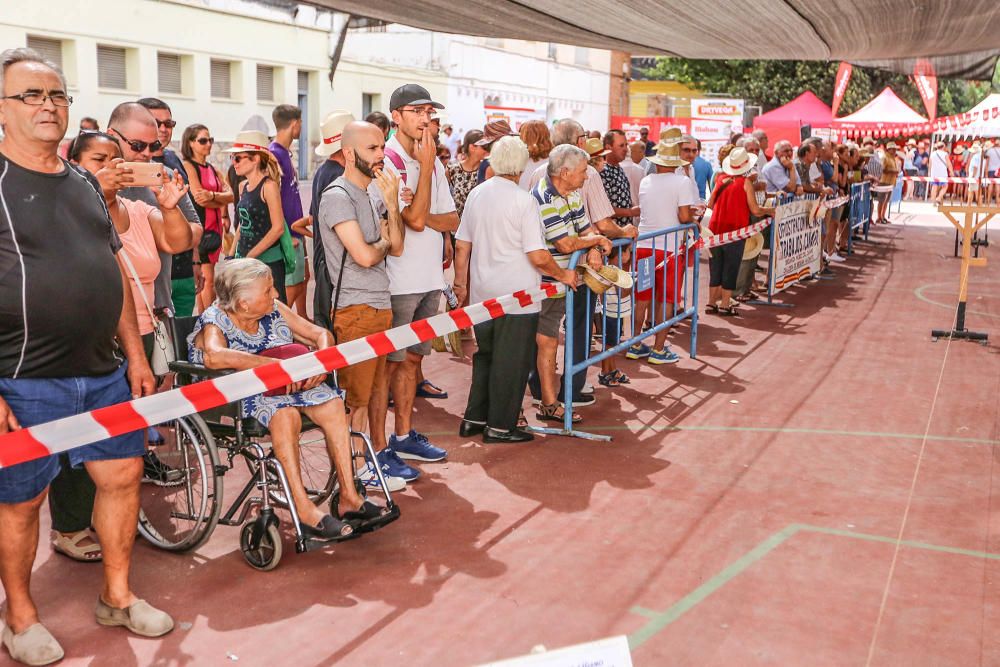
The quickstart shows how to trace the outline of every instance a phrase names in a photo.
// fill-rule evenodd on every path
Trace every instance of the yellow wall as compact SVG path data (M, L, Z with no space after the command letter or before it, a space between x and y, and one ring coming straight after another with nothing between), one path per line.
M656 115L650 113L650 97L654 97L661 96L672 99L675 117L690 117L690 98L695 97L702 97L702 92L675 81L643 81L630 81L629 88L629 115L641 117Z

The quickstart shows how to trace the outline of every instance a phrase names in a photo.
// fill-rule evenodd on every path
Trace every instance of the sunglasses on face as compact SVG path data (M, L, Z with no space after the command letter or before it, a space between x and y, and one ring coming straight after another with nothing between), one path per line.
M239 155L237 154L232 157L233 164L239 164L243 160L249 160L251 156L249 155Z
M163 146L159 139L152 142L147 142L135 140L131 140L126 137L119 131L113 128L109 131L115 132L122 140L126 142L133 151L140 154L148 149L152 153L158 152Z
M177 125L176 121L172 119L166 120L156 120L157 128L164 127L172 129Z
M214 137L202 137L195 140L198 144L205 146L204 145L214 144Z

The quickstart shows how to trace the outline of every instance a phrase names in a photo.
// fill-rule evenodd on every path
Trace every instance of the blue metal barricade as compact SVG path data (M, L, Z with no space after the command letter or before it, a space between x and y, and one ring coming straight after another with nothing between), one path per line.
M533 427L536 432L607 441L611 436L591 434L573 429L573 377L587 369L672 326L684 319L691 319L690 357L695 359L697 342L699 262L696 246L700 234L698 224L691 223L641 235L636 239L619 239L612 243L618 251L616 265L633 276L634 284L629 297L631 302L627 315L623 306L624 297L616 287L606 292L601 311L600 351L593 354L592 333L592 316L596 303L595 295L583 282L578 286L576 295L569 289L566 294L566 332L564 354L564 420L562 429ZM649 329L642 330L644 322L637 322L635 293L647 290L647 281L650 294ZM573 320L581 303L586 309L586 345L584 350L578 350ZM571 255L570 266L576 266L586 251L580 250ZM670 312L658 313L657 302L671 303ZM630 325L627 338L624 329L625 323ZM624 251L628 251L628 260L623 259ZM657 270L662 261L662 271ZM655 279L659 271L660 281Z
M867 242L871 216L871 186L870 182L852 184L850 191L850 207L848 237L848 254L853 254L853 242L855 229L861 227L864 238Z

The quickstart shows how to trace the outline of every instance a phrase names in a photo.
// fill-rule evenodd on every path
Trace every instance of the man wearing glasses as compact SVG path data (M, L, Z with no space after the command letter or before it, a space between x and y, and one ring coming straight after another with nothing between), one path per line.
M387 265L394 328L438 314L445 285L442 263L444 255L445 233L457 230L459 221L444 167L436 156L436 145L430 129L430 120L436 109L444 109L443 105L432 100L428 91L417 84L407 84L395 90L390 97L390 110L398 131L386 142L384 165L399 176L401 183L414 192L412 202L408 203L400 196L399 208L406 228L403 251L401 257L387 257ZM429 341L389 355L386 373L373 395L371 433L379 458L378 463L386 474L413 482L420 474L399 457L422 461L440 461L448 455L446 451L434 446L411 426L412 408L416 392L417 371L422 357L430 354L431 346ZM395 429L387 444L382 426L387 410L390 385L395 405Z
M57 156L57 149L67 129L69 98L61 70L30 49L11 49L0 54L0 122L6 134L0 145L0 269L0 284L0 435L153 392L155 382L144 355L127 273L115 256L122 246L101 197L90 180ZM123 626L141 636L161 636L174 628L170 616L136 597L129 585L130 560L137 526L144 440L141 430L73 449L64 455L72 466L85 468L96 484L93 520L103 551L104 581L95 606L96 619L99 624ZM50 484L60 470L60 456L54 455L0 467L0 572L6 597L0 639L14 660L33 665L50 664L63 658L63 648L41 623L29 587L39 536L39 510Z
M169 309L178 317L192 316L195 303L195 296L203 285L200 259L197 248L203 232L199 217L189 197L183 197L177 205L192 227L194 238L194 250L172 256L160 252L162 271L154 282L154 304L157 309ZM152 113L141 102L127 102L118 105L113 111L108 124L109 134L118 138L124 159L128 162L147 162L156 161L155 156L164 154L160 127L165 128L170 136L173 129L158 124ZM125 199L142 201L156 208L158 204L154 193L147 187L126 187L118 193ZM166 164L168 176L173 177L173 170Z

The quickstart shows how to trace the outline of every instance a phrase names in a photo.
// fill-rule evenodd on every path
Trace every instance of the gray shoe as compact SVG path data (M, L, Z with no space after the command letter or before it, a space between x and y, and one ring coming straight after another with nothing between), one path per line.
M15 634L7 625L3 623L2 636L2 642L13 659L26 665L38 666L51 664L60 660L64 657L64 652L62 647L50 632L41 623L36 623L20 633Z
M168 633L174 628L174 621L168 614L155 608L143 600L138 600L125 609L113 607L104 602L99 596L95 609L96 620L99 624L107 626L123 626L135 634L146 637L158 637Z

